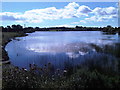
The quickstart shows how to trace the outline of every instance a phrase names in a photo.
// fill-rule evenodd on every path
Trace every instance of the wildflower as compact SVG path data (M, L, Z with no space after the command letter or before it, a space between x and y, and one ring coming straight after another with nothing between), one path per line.
M28 77L25 78L28 79Z
M23 69L26 71L27 71L27 69Z
M63 74L65 76L67 72L68 71L64 69Z
M67 73L67 70L63 69L65 70L62 72Z

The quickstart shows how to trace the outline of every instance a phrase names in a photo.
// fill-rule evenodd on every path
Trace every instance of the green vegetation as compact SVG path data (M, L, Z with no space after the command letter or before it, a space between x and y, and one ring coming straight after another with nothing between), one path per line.
M22 32L26 33L27 32L42 31L102 31L107 34L116 34L116 32L120 33L120 27L113 27L109 25L106 27L88 27L78 26L70 28L71 27L52 27L44 28L34 27L36 28L32 27L26 27L22 28L24 27L20 25L11 25L13 26L9 26L5 27L1 26L2 30L2 32Z
M23 36L26 36L26 34L21 32L22 33L18 32L20 33L16 32L3 32L1 33L0 34L0 38L1 36L0 41L0 52L1 50L0 57L0 89L2 86L1 87L2 83L2 61L4 64L4 61L9 60L9 58L6 51L5 50L5 45L10 41L11 41L12 38Z
M45 72L40 75L35 73L35 72L30 70L28 71L24 70L26 69L19 69L18 67L14 67L10 65L5 66L4 64L3 73L3 89L8 88L120 88L120 78L119 74L113 74L113 75L102 73L95 69L90 71L91 70L85 69L81 69L83 68L78 69L77 71L72 74L67 74L67 72L63 74L55 74L51 76L47 73Z
M12 40L10 39L17 37L26 36L27 34L20 32L2 32L2 43L0 43L2 46L2 60L5 61L9 59L7 55L7 53L4 49L6 44L10 41Z
M2 46L7 45L5 44L13 38L17 37L26 36L27 34L20 32L2 32Z

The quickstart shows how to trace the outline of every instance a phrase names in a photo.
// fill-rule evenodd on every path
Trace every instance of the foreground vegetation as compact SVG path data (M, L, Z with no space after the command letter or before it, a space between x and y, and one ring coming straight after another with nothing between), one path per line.
M24 69L19 69L18 67L14 67L10 65L4 65L3 72L3 89L8 88L116 88L116 89L120 88L120 78L119 74L109 73L110 72L104 73L100 72L96 69L91 70L87 69L83 69L81 68L77 69L74 73L70 74L68 72L64 72L63 70L63 74L59 74L59 72L54 74L50 76L48 71L42 70L45 71L41 74L36 74L36 71L35 73L33 69L32 71L30 70L28 71Z
M19 32L20 33L16 32L1 32L0 35L1 39L0 37L0 89L2 86L2 62L4 66L4 63L10 63L9 60L9 58L7 52L5 51L5 47L7 43L11 41L11 39L15 38L16 37L26 36L28 34L26 34L22 32L21 33ZM4 68L3 67L3 69L4 69ZM3 75L4 77L4 74Z

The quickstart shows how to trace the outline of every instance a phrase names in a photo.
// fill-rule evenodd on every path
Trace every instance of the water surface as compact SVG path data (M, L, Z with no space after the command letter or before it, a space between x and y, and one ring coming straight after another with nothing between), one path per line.
M104 53L103 50L106 45L109 46L113 46L117 43L120 43L120 36L119 38L118 34L112 35L106 35L99 31L71 31L47 32L37 32L39 31L33 33L29 33L29 35L25 37L17 37L16 40L13 40L6 45L6 48L5 48L8 53L8 55L12 64L16 66L23 67L28 69L30 63L31 64L35 64L39 66L39 67L43 67L49 63L50 63L53 65L54 69L64 69L66 68L79 66L86 67L90 67L91 65L98 66L103 67L101 68L112 67L115 71L117 67L117 59L118 59L115 55L107 53Z

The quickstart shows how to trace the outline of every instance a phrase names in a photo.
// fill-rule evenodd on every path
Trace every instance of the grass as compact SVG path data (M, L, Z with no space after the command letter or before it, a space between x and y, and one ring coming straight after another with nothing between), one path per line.
M27 36L25 35L27 34L23 33L18 32L20 33L14 32L2 32L2 37L1 35L2 39L2 42L0 43L2 48L1 47L2 51L1 49L2 53L1 57L2 55L2 58L3 61L9 60L7 53L5 50L5 46L10 40L11 42L11 39L16 37Z
M6 51L5 50L5 45L13 38L22 36L26 36L26 34L24 33L10 32L0 32L0 88L2 88L2 61L8 60L9 59Z
M0 60L1 62L2 59L2 49L0 45ZM2 32L0 32L0 44L1 46L2 44Z
M78 69L75 73L71 74L64 74L58 75L60 74L53 74L52 76L48 76L50 75L48 74L45 75L45 73L41 74L41 75L33 73L32 74L30 70L28 71L14 67L10 65L8 66L4 66L3 71L3 89L8 88L120 88L119 83L120 85L120 76L118 75L117 74L112 76L112 75L102 73L95 69L91 71L86 69L81 69L83 68Z
M10 39L17 37L26 36L26 34L21 32L17 33L18 32L2 32L2 44L0 44L4 46Z
M2 87L2 61L1 63L2 59L2 49L0 45L0 47L0 90ZM0 44L1 46L2 44L2 32L0 30Z

